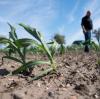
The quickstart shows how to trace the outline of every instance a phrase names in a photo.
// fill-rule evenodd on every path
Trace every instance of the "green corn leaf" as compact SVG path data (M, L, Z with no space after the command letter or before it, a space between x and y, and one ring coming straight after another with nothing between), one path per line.
M13 46L11 47L17 48L17 46L10 40L4 37L0 37L0 43L3 44L8 44Z
M45 52L42 45L40 44L36 44L35 46L35 50L38 52L45 53ZM34 47L33 50L34 52Z
M54 44L54 41L50 41L52 42L48 42L47 44Z
M15 44L15 43L10 40L9 39L9 44L10 44L12 48L17 49L18 48Z
M45 51L52 65L53 63L53 58L48 47L47 46L45 42L44 42L40 32L36 31L37 30L29 26L22 24L18 24L21 26L29 33L39 41L43 47L43 48ZM53 68L55 68L54 66Z
M13 60L17 62L22 63L22 61L21 60L11 56L5 56L1 58L5 58Z
M37 30L29 26L22 24L18 24L21 26L29 33L38 40L39 40L45 50L49 56L50 57L52 57L48 48L42 39L40 32L36 31Z
M21 39L19 39L14 42L18 47L27 47L31 45L37 45L38 44L37 41L33 40L34 39L23 38Z
M50 51L45 42L41 39L42 48L44 49L48 57L51 62L52 65L53 63L53 58Z
M9 33L9 38L10 38L15 41L16 40L18 39L17 35L15 31L16 31L14 27L10 24L8 22L8 24L10 27L11 31Z
M52 56L53 57L57 51L58 45L58 44L54 39L52 42L46 43L49 44L49 48Z
M6 56L11 56L11 54L16 52L16 50L12 45L8 45L6 48L8 55Z
M8 44L9 43L9 39L8 39L5 37L0 37L0 43L3 44Z
M17 74L28 69L29 68L34 68L34 66L42 64L46 64L50 65L50 62L42 61L30 61L20 67L16 70L11 73L13 74Z
M36 30L36 29L24 24L20 23L19 25L21 26L29 33L34 37L36 38L34 39L38 39L36 40L42 41L40 40L41 36Z
M30 80L30 81L35 80L37 80L44 76L45 76L49 73L53 71L53 68L48 68L50 69L47 69L43 71L39 74L35 76L35 77Z
M91 45L96 51L100 51L100 49L99 45L98 45L93 41L91 41Z
M62 44L61 44L59 49L60 53L60 54L64 54L65 50L65 46Z

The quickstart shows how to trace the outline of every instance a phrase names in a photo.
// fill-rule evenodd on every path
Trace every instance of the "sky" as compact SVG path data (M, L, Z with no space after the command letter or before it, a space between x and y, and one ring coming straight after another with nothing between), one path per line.
M98 29L100 26L100 0L0 0L0 35L8 36L10 31L9 27L7 23L8 22L14 26L18 35L19 38L28 37L28 38L31 37L23 28L18 25L19 23L23 23L31 26L35 28L43 34L46 41L48 41L52 39L56 33L60 33L60 34L65 36L66 38L66 44L69 45L74 41L77 40L84 40L84 36L82 32L81 25L81 20L83 16L85 16L87 10L89 10L92 12L92 16L91 17L93 21L93 23L94 29Z

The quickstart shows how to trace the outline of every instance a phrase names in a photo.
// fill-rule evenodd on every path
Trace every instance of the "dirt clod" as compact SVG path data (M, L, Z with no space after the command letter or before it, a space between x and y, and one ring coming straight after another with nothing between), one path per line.
M77 96L72 96L68 99L78 99Z
M50 97L54 97L54 93L52 92L48 92L48 96Z

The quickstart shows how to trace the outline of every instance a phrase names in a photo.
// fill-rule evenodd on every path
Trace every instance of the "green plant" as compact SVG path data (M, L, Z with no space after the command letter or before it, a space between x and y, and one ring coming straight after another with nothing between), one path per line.
M94 32L94 36L97 40L98 41L98 45L96 44L94 44L95 48L98 58L98 63L100 66L100 27L98 30L94 30L93 34Z
M51 53L51 54L53 58L56 53L57 55L58 49L58 43L54 40L52 41L46 44L50 45L49 46L49 49Z
M100 27L98 30L94 30L94 33L93 31L94 35L94 36L97 40L100 47Z
M46 51L46 55L47 55L50 62L50 66L51 66L49 69L45 70L41 73L32 79L34 79L34 80L39 78L44 75L48 74L49 72L54 71L56 70L56 66L55 62L53 58L53 56L50 51L47 45L44 41L42 36L40 32L36 31L36 29L31 27L27 25L25 25L21 23L22 24L18 24L21 26L30 34L42 45L41 48L44 49L45 53Z
M37 61L39 60L35 61L28 61L27 63L26 59L27 49L26 51L27 47L28 47L35 44L35 45L39 43L38 42L32 39L26 38L18 39L18 37L16 33L15 28L11 25L9 23L9 25L11 29L11 31L9 33L9 38L4 37L0 37L0 43L5 44L7 47L6 46L7 52L3 58L2 56L2 62L4 58L10 59L15 61L21 63L21 66L17 69L12 72L12 74L24 73L28 71L33 68L35 67L33 66L36 66L40 64L50 64L50 62L42 61ZM12 55L14 54L18 54L19 57L17 58L14 56Z
M59 53L62 54L64 53L66 48L65 49L64 43L65 45L65 36L58 34L57 33L54 37L54 39L60 46L58 49Z
M65 42L65 36L59 34L55 34L54 38L58 44L64 44Z
M97 62L100 66L100 46L93 41L91 41L90 44L95 51L97 55Z

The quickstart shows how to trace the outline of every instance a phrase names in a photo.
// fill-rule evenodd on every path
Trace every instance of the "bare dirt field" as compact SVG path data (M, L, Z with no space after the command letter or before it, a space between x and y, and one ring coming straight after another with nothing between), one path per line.
M100 99L100 67L97 63L97 58L96 54L92 52L87 54L82 52L74 53L76 52L70 52L63 55L54 56L57 63L58 68L57 69L57 73L52 74L41 78L41 79L33 81L34 82L29 82L30 76L34 76L47 67L47 65L40 65L34 68L31 75L29 76L17 75L10 76L8 75L4 75L7 74L9 72L14 70L20 66L21 65L13 61L6 59L5 58L4 63L0 68L0 99ZM31 54L27 55L27 60L46 60L48 59L44 56L38 55L29 55ZM5 54L1 53L0 53L0 64L1 62L1 57Z

